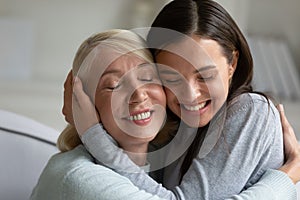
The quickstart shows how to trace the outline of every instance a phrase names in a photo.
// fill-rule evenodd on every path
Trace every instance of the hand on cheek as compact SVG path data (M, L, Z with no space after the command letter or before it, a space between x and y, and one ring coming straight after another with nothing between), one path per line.
M99 117L98 113L95 108L94 104L91 101L89 96L85 93L83 89L81 80L77 77L76 76L74 80L73 97L73 102L72 100L73 106L73 112L74 124L77 130L79 135L81 136L91 127L98 123L99 123Z
M64 84L63 105L62 112L65 117L66 122L74 126L75 125L74 122L72 110L72 89L73 81L72 69L68 74Z

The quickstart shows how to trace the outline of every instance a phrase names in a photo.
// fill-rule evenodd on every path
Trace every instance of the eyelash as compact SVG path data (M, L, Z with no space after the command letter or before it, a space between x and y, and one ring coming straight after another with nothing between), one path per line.
M214 79L215 76L213 75L208 76L210 77L205 77L199 76L197 79L200 81L208 81Z
M174 79L172 80L168 79L170 80L166 79L162 79L164 80L161 80L167 84L179 84L181 81L180 77L179 79Z
M118 89L121 85L120 81L119 83L118 81L114 87L108 86L104 88L110 91L112 91Z
M113 90L120 89L118 88L122 85L120 84L122 83L118 82L115 87L107 87L105 88L111 91ZM139 78L140 81L147 82L152 82L153 81L153 77L149 78Z
M140 81L150 82L154 81L153 80L152 76L151 78L139 78Z
M118 89L120 87L119 83L117 86L113 87L107 87L107 89L112 90Z
M197 80L203 82L207 81L212 80L215 78L215 75L211 75L208 77L203 77L201 76L197 77ZM176 84L180 83L181 79L171 80L164 79L163 81L170 84Z

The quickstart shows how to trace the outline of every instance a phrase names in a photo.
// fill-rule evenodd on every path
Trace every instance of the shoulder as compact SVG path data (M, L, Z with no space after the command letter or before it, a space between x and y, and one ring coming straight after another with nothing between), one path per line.
M115 172L108 168L100 164L96 164L93 157L91 156L83 145L79 145L79 146L72 150L67 152L59 153L53 156L49 161L47 165L43 171L52 177L57 177L63 181L76 181L77 178L80 179L87 175L106 174L114 174Z
M280 141L282 136L280 119L279 114L277 110L272 101L261 95L252 93L246 93L241 95L240 95L234 99L228 104L226 112L226 119L225 128L233 135L237 135L238 137L243 134L249 139L253 140L260 139L267 140L271 143L276 137Z
M65 152L58 153L51 157L46 166L43 172L51 175L55 177L58 176L64 176L67 172L71 171L75 168L79 168L84 166L88 166L92 167L95 164L92 157L82 145L78 146L72 150Z
M117 192L113 188L121 185L123 186L127 185L127 187L120 187L119 193L124 188L128 190L134 186L127 178L120 175L105 166L94 163L94 160L84 147L81 145L70 151L54 155L49 161L40 177L39 181L32 195L32 199L40 199L37 197L44 197L41 199L79 199L110 199L110 197L115 196Z
M227 117L231 117L237 114L244 114L242 113L249 115L249 114L253 114L253 117L258 117L260 118L264 116L270 116L274 118L278 118L278 112L275 106L272 102L272 101L263 96L259 94L251 93L245 93L238 96L229 102L227 108Z

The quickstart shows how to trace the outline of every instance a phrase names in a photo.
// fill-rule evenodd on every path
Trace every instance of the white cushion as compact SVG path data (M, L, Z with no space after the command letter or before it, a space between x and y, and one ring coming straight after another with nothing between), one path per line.
M34 186L36 185L38 178L47 162L52 155L58 152L58 150L55 145L59 132L51 128L26 117L6 111L0 110L0 157L1 161L0 168L0 189L1 199L9 200L28 199Z

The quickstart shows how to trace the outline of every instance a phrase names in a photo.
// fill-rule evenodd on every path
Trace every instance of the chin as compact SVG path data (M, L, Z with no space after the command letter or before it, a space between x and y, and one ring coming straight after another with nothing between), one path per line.
M196 120L183 120L185 123L186 124L191 127L194 128L201 128L207 125L210 121L211 120L204 120L206 121L200 120L202 121Z

